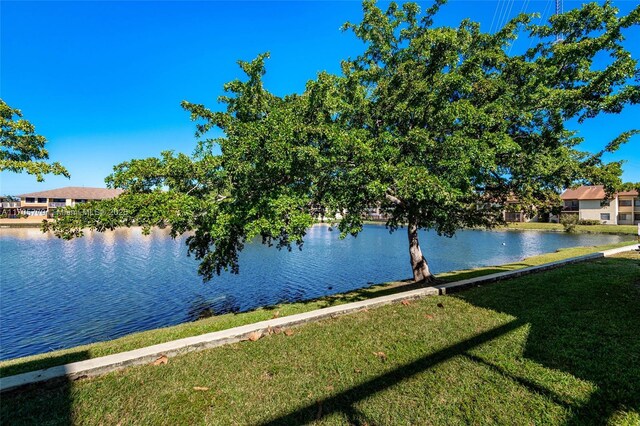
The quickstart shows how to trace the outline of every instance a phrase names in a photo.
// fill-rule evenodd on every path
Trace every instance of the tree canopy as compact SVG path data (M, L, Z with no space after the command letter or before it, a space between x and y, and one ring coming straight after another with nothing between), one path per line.
M0 171L9 171L19 173L24 172L28 174L35 175L38 182L43 181L46 174L62 175L68 178L70 176L67 170L58 162L48 163L49 154L45 147L47 141L45 137L35 133L35 127L30 122L23 118L20 110L12 108L0 98Z
M482 32L479 24L468 19L456 27L437 27L432 21L444 1L439 1L422 13L415 3L391 4L385 12L372 1L363 2L363 21L344 25L365 43L362 55L342 62L342 74L321 73L307 84L304 93L278 97L263 87L266 53L240 65L247 78L225 84L226 95L219 98L227 109L215 112L203 105L182 102L196 124L197 147L193 156L164 152L161 157L127 161L115 167L106 183L126 190L119 198L98 203L105 212L126 208L126 214L81 214L97 207L92 205L75 207L44 227L67 239L81 234L83 226L100 230L135 224L148 228L157 225L170 225L173 236L192 231L187 240L189 252L201 261L200 272L207 280L227 269L238 273L238 255L245 243L259 236L263 243L283 248L302 247L305 232L317 216L341 214L337 224L342 236L357 235L363 228L363 219L368 210L378 206L386 213L389 230L407 227L412 272L416 281L433 279L418 242L418 229L431 229L449 237L462 227L493 227L503 222L502 210L506 200L516 198L523 206L549 206L564 188L577 184L601 183L611 192L620 187L621 162L603 162L603 153L614 151L638 131L630 129L595 153L580 151L581 135L566 128L569 120L585 121L604 113L619 113L625 106L640 102L638 61L623 47L624 30L640 25L640 7L620 18L611 3L590 3L551 18L543 25L533 24L533 15L520 14L495 33ZM523 33L537 41L525 53L510 55L510 44ZM206 138L213 127L223 130L222 138ZM594 61L605 53L610 60L602 66Z

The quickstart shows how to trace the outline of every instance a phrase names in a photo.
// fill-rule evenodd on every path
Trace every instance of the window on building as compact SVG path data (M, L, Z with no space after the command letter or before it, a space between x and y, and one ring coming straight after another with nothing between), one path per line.
M47 198L38 198L38 203L45 203L47 202Z
M27 197L25 200L26 203L35 203L35 198L31 197Z
M624 207L630 207L632 204L632 200L626 199L628 200L619 200L619 206Z
M520 222L521 220L521 213L517 212L506 212L505 215L505 220L508 222Z
M640 221L640 213L635 213L634 216L634 221Z
M66 199L60 198L55 198L54 197L53 202L59 203L62 202L62 203L66 202Z
M631 216L627 214L621 214L623 213L619 214L619 220L624 221L628 220L628 216Z
M640 198L636 198L634 202L635 207L640 207Z
M609 221L610 219L610 214L608 213L601 213L600 215L600 219L604 221Z

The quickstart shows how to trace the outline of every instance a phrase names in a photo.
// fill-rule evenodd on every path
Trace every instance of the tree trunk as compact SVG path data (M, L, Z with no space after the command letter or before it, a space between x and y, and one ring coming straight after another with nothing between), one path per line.
M422 253L419 243L418 236L418 228L414 221L409 220L408 229L409 251L412 270L413 274L413 278L415 282L430 282L434 281L434 277L430 272L428 264Z

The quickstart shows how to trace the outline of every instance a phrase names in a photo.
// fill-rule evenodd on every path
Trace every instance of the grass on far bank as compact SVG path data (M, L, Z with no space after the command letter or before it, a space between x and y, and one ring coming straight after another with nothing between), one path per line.
M472 289L452 296L430 297L409 303L389 305L298 327L289 336L283 333L169 359L166 365L138 366L96 378L3 394L0 413L2 424L251 424L258 425L319 424L537 424L566 425L601 424L636 425L640 423L640 293L640 255L630 252L614 257L581 263Z
M3 377L50 367L99 357L127 351L182 338L194 336L270 319L276 314L282 317L336 305L358 301L414 289L421 286L407 280L380 284L346 293L295 303L290 303L261 308L247 312L226 314L168 327L150 330L132 334L116 339L20 358L0 362L0 377ZM553 253L549 253L528 258L519 262L497 266L484 267L470 270L454 271L436 275L441 282L452 282L490 274L524 268L631 244L631 241L594 247L580 247L561 249Z
M575 232L580 233L616 234L637 235L638 231L638 225L576 225ZM505 227L497 228L498 229L529 230L537 230L552 231L565 232L562 224L556 223L534 222L516 222L510 223Z

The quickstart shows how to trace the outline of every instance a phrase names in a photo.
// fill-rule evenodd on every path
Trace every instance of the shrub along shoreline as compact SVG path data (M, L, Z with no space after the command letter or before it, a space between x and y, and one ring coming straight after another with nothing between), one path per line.
M559 223L535 222L512 222L503 226L499 226L491 229L481 228L469 228L474 229L488 231L535 231L558 232L566 232L564 226ZM578 233L601 234L628 235L637 235L638 229L637 225L592 225L576 224L573 232ZM384 225L385 221L378 221L366 220L364 224L380 225Z
M632 235L636 237L638 230L637 225L584 225L576 224L573 232L580 233L607 234ZM565 232L563 225L559 223L529 222L523 222L519 223L509 223L507 226L496 228L498 230L502 230L537 231L560 232Z
M379 284L349 292L296 303L288 303L260 308L252 311L225 314L168 327L134 333L120 338L31 356L13 359L0 362L0 377L8 376L127 351L182 338L208 333L257 322L280 316L287 316L323 308L330 306L348 303L415 289L421 287L410 280L403 280ZM531 257L515 263L438 274L437 279L442 283L457 281L500 272L515 270L628 245L633 241L626 241L602 246L566 248L554 252Z

